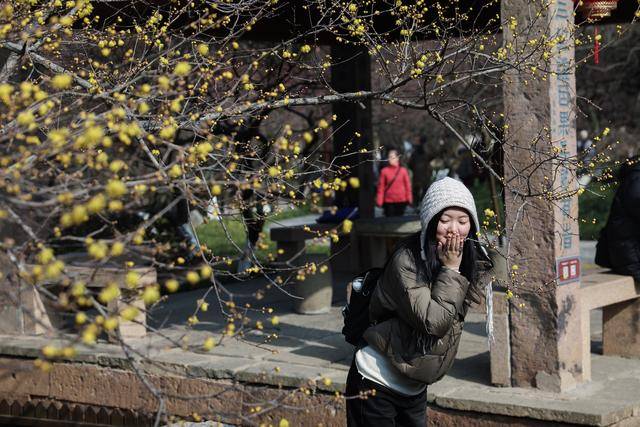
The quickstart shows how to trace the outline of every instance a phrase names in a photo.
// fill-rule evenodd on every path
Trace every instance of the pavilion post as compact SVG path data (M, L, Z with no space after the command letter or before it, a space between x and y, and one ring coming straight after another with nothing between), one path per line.
M506 225L509 235L510 274L514 277L514 297L509 300L509 328L510 380L512 386L531 387L557 392L572 388L576 384L589 379L583 368L581 301L579 297L580 277L577 183L573 164L567 160L576 155L575 102L575 68L573 22L573 1L533 2L529 0L502 0L501 6L504 40L503 48L509 60L528 58L527 63L504 73L505 143L505 180L508 184L506 195ZM539 44L526 42L537 39Z

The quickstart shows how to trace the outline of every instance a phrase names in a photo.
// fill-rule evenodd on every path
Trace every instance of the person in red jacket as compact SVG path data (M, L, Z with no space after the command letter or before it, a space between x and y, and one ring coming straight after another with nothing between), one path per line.
M397 150L391 149L388 154L388 165L381 170L377 190L376 205L383 207L385 216L403 216L407 204L412 204L413 200L412 190L408 172L406 168L400 165L400 158Z

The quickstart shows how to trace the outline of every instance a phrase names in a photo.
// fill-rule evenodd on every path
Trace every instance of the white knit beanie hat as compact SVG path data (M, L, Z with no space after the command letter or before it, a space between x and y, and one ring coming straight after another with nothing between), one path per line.
M466 209L472 217L475 227L476 233L480 230L474 198L466 186L461 182L449 177L444 177L430 185L422 200L420 208L421 232L420 241L422 258L426 261L426 255L424 249L424 245L428 224L438 213L447 208L452 207L458 207Z

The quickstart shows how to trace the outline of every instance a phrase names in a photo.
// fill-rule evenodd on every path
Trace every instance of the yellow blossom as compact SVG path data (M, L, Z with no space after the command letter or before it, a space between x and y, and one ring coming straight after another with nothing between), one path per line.
M118 319L113 317L110 317L104 320L103 327L106 331L111 331L118 327Z
M38 262L42 264L47 264L53 260L54 258L54 251L50 248L44 248L38 253L37 258Z
M51 81L51 84L55 89L62 90L66 89L70 87L73 81L73 79L71 75L67 74L58 74L53 77Z
M491 209L488 208L484 210L484 213L486 217L491 218L495 216L495 212Z
M104 210L106 206L106 199L102 193L100 193L91 198L87 204L87 210L92 214L98 213Z
M124 206L121 200L110 200L108 204L108 207L109 211L114 212L118 212L122 210Z
M7 83L3 83L1 84L0 85L0 99L3 103L7 105L11 103L11 94L12 94L14 90L13 86Z
M74 297L79 297L83 295L86 291L86 286L84 282L78 281L72 286L71 293Z
M186 278L187 282L193 285L197 284L200 280L200 277L198 273L194 271L190 271L186 274Z
M313 135L309 132L304 132L303 135L303 139L306 141L304 142L311 143L313 140Z
M145 304L150 305L154 303L159 300L160 296L160 294L158 286L153 285L155 286L150 286L146 287L142 295L142 298L145 303Z
M127 287L132 289L137 287L140 279L140 274L134 271L129 271L125 276L125 283Z
M199 44L197 48L199 54L203 56L204 56L208 55L209 51L209 47L206 44L202 43L203 44Z
M174 69L174 74L180 76L184 76L188 75L191 71L192 68L191 65L187 62L182 61L177 63Z
M210 337L209 337L204 340L203 347L205 351L210 351L216 344L214 338Z
M111 301L120 296L120 290L115 283L110 283L107 287L103 288L98 297L99 301L105 304Z
M117 198L121 197L127 193L127 188L125 184L118 179L112 179L108 181L106 187L106 191L110 198Z
M279 324L279 317L277 316L273 316L271 319L271 324L275 326Z
M214 196L218 196L222 193L222 189L220 185L216 184L215 184L211 186L211 194Z
M72 210L71 215L71 219L74 224L80 224L88 220L89 218L86 207L82 205L76 205Z
M347 219L345 219L342 224L342 228L343 232L347 234L350 233L353 227L353 223L351 220Z
M59 261L55 261L52 263L47 265L45 272L45 277L48 279L57 279L62 273L64 269L64 264L63 262L58 260Z
M162 128L159 132L159 136L165 140L169 140L173 138L175 134L176 130L175 126L171 125Z
M146 114L150 109L149 105L145 102L141 102L137 107L139 114Z
M109 166L110 171L117 173L121 170L126 168L126 164L123 160L117 159L111 162Z
M213 272L212 268L208 265L204 265L200 270L200 276L205 279L211 277L211 276Z
M177 291L179 287L179 282L175 279L170 279L165 282L165 287L168 291L172 293Z
M87 320L87 315L83 312L78 312L75 317L75 322L79 325L84 324Z
M35 116L34 116L32 111L28 110L22 112L18 114L17 118L17 122L19 125L27 127L27 126L31 126L35 121Z
M113 256L118 256L123 254L125 247L124 243L120 242L116 241L118 242L114 242L111 248L110 255Z
M209 142L205 142L200 144L196 147L196 151L199 155L203 156L207 155L213 151L213 147Z
M123 319L127 321L131 321L135 319L139 314L140 312L138 308L133 306L127 306L127 307L123 309L120 313L120 315Z
M62 356L66 358L71 358L75 357L77 352L76 352L75 348L69 346L64 348L61 351Z
M181 165L175 164L169 169L168 174L171 178L177 178L181 176L182 176L183 172Z
M360 182L358 177L350 177L348 181L349 181L350 186L355 189L359 188L360 186Z
M95 344L97 338L96 335L96 331L92 328L86 328L82 335L82 340L84 344L89 345Z
M41 350L42 353L45 357L50 358L57 357L59 353L59 349L57 347L50 345L45 345Z
M81 138L83 143L90 146L94 146L101 142L104 136L104 132L102 128L98 126L89 126L85 131Z
M160 76L158 79L158 84L162 90L169 90L170 88L171 81L170 80L167 76Z

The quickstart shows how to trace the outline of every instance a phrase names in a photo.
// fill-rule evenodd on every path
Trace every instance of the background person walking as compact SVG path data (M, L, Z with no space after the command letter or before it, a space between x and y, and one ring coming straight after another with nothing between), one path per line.
M408 204L412 204L413 198L411 183L407 169L400 165L400 158L397 150L393 149L388 151L388 165L381 170L377 190L376 205L383 207L385 216L402 216Z

